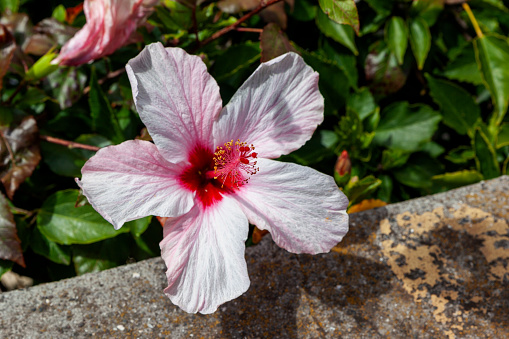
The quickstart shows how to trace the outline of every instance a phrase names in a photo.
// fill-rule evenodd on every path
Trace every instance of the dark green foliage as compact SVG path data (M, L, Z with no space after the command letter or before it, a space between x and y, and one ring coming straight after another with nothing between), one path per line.
M147 26L138 27L137 43L128 44L109 56L78 67L60 67L51 64L62 44L86 23L82 12L71 24L67 21L66 10L81 3L73 0L50 1L42 7L36 0L0 0L0 12L9 9L14 15L2 15L3 25L25 19L38 23L45 18L47 40L38 42L29 56L22 51L35 31L29 24L13 32L0 30L0 176L2 182L0 224L0 276L10 268L31 276L40 282L91 272L158 255L163 230L156 218L149 217L129 222L117 232L81 197L73 178L80 177L82 165L95 153L94 149L137 138L149 139L134 108L131 88L123 67L147 44L158 41L169 47L177 46L202 57L219 86L224 105L259 64L289 51L299 53L320 76L319 87L325 101L325 119L311 139L300 149L279 159L313 167L334 177L353 205L369 197L393 202L443 191L509 173L509 119L506 115L509 103L509 11L506 1L472 0L468 3L477 22L472 23L462 4L446 4L441 0L398 1L394 0L297 0L292 8L274 9L272 17L262 12L247 19L226 34L214 35L237 21L245 13L220 11L217 2L161 1L147 21ZM340 164L348 173L336 173L334 164L343 151L347 152ZM63 139L66 145L49 142L47 137ZM92 146L87 149L72 147L71 142ZM44 41L57 48L44 51ZM27 265L26 271L21 267L23 256Z

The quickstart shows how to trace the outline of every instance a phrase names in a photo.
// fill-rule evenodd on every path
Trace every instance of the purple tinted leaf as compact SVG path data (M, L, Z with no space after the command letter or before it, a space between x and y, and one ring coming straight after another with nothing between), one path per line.
M25 265L20 240L17 235L16 225L12 214L9 207L8 202L4 195L0 193L0 259L11 260L24 267Z
M5 188L7 195L11 199L19 186L24 180L30 176L41 159L39 147L37 142L38 130L34 117L26 117L17 127L4 127L0 128L0 178Z
M281 29L277 24L271 23L264 27L263 31L260 38L261 42L260 43L262 51L261 54L261 61L265 62L277 57L288 52L296 52L295 48L291 45L289 40L285 33Z
M386 95L394 93L403 87L407 79L407 75L403 68L398 65L398 62L394 54L390 52L386 46L382 41L378 41L370 47L370 51L366 58L365 67L365 71L366 79L369 84L370 90L376 95Z
M2 88L2 80L8 69L10 65L16 46L14 39L12 35L5 26L0 24L0 91Z

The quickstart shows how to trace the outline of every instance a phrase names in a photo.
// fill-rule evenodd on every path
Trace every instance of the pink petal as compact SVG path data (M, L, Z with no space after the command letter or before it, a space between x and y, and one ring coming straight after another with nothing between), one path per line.
M212 125L220 111L222 103L217 83L208 73L205 65L199 57L190 55L180 48L164 48L161 43L155 43L147 46L137 57L130 60L126 68L131 84L138 112L158 148L165 157L175 163L186 160L193 149L198 145L211 150L215 149L211 138Z
M100 150L86 162L82 169L82 181L76 179L84 194L95 209L118 230L125 222L150 215L165 217L175 217L188 212L193 204L193 193L180 186L178 176L182 169L178 166L168 162L161 156L154 144L146 141L136 140L125 142L119 145L106 147Z
M142 5L142 0L86 0L84 3L84 11L87 21L81 30L71 39L64 45L59 55L54 63L71 66L80 65L102 57L111 54L126 43L141 20L141 17L148 11Z
M220 305L241 295L247 290L250 284L244 255L248 229L247 219L235 201L230 198L225 197L221 202L203 210L198 204L189 213L177 218L169 219L164 227L164 238L160 244L162 255L167 267L168 286L165 290L166 295L177 305L187 312L192 313L199 312L205 314L213 313Z
M348 200L335 183L333 178L307 167L289 163L284 163L266 159L259 159L258 163L260 171L251 177L249 183L242 187L236 197L248 218L250 223L255 224L258 228L268 230L277 244L281 247L293 253L305 253L314 254L327 252L341 240L348 230L348 216L346 212Z
M214 129L214 134L216 145L221 145L225 142L239 139L255 146L260 157L267 158L276 158L283 154L287 154L301 147L311 136L316 128L323 120L323 98L318 89L318 74L305 64L302 58L294 53L287 53L266 63L261 64L248 80L243 84L220 114L219 120Z

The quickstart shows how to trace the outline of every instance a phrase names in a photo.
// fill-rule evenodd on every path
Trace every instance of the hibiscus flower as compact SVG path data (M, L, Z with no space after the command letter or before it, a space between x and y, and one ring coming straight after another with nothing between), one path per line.
M164 48L159 42L148 46L134 59L130 60L126 68L131 84L136 107L154 142L135 140L101 149L83 166L81 182L76 179L92 206L118 230L124 222L150 215L169 217L164 226L164 238L159 245L167 268L168 287L164 291L172 302L188 312L212 313L223 303L237 297L246 291L250 284L244 255L249 223L270 232L274 241L289 252L313 254L327 252L341 240L348 230L347 199L331 177L304 166L270 160L298 149L306 142L323 119L323 99L318 89L318 75L294 52L261 64L223 109L218 86L199 57L189 55L180 48Z
M156 4L159 0L85 0L83 7L87 22L80 31L64 45L59 55L52 63L70 66L75 66L87 63L113 53L119 48L128 43L131 35L150 12L150 8Z

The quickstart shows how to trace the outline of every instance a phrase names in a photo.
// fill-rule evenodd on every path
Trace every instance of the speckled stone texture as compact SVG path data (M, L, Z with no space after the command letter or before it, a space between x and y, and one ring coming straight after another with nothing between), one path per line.
M118 337L146 338L159 337L186 338L306 338L329 337L360 338L509 338L509 176L448 192L351 215L351 230L342 243L330 253L315 256L291 254L277 247L268 236L257 246L246 249L246 256L252 284L248 292L241 297L220 307L219 311L211 315L191 315L177 309L161 292L165 286L164 263L158 258L97 273L17 291L0 294L0 338Z

